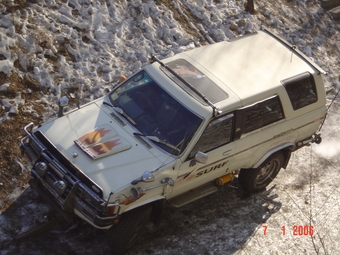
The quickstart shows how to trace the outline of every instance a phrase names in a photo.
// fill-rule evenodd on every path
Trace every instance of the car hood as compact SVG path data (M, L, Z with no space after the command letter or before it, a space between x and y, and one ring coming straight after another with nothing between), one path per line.
M55 119L44 124L38 128L63 155L94 182L103 189L105 196L112 191L116 191L122 188L128 184L133 180L141 176L144 171L151 171L160 166L169 156L157 148L152 145L146 146L146 142L140 142L145 138L136 137L131 134L137 131L127 124L125 125L116 121L117 113L109 106L103 104L103 100L99 100L80 109L69 113L62 117Z

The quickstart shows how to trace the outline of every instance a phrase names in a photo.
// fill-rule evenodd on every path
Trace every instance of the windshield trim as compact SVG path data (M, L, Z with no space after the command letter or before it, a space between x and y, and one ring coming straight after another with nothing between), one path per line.
M147 70L142 69L117 86L117 84L114 88L108 95L109 100L113 110L117 113L121 114L115 110L117 107L121 108L123 107L118 106L115 100L124 94L127 89L121 86L129 86L129 82L133 82L134 77L137 77L142 74L146 74L149 79L149 82L153 82L156 89L160 91L163 91L162 94L167 94L169 98L175 103L183 114L189 116L192 121L188 120L186 126L183 124L184 127L181 132L182 135L178 134L178 139L180 139L180 142L169 142L169 140L164 139L159 135L159 141L152 139L148 139L148 137L158 137L157 133L150 133L143 131L139 125L134 125L124 116L123 117L127 120L126 123L136 131L131 134L138 133L149 143L151 142L154 146L172 156L180 157L182 155L186 152L197 132L199 131L201 127L204 122L204 118L199 114L191 109L168 90L164 87L159 84ZM137 122L134 118L135 116L131 115L123 109L122 110L125 114L130 115L130 118ZM120 88L124 89L123 92L116 92ZM136 87L142 86L144 85L136 85ZM137 135L133 135L136 139L137 139ZM171 146L176 148L178 149L171 148ZM109 104L106 105L110 106ZM169 149L165 148L168 147Z

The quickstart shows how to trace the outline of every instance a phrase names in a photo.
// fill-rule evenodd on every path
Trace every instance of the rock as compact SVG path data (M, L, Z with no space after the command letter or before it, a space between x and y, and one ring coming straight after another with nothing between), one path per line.
M37 67L34 67L34 73L35 75L39 75L40 71L41 70Z
M7 60L1 60L0 63L0 72L2 72L6 74L7 75L9 75L11 70L12 70L13 66L13 63L10 61L6 59Z
M18 112L18 106L20 105L24 105L25 101L24 99L17 98L13 99L2 99L1 102L7 113L17 114Z
M0 86L0 91L6 91L10 85L9 83L6 83Z

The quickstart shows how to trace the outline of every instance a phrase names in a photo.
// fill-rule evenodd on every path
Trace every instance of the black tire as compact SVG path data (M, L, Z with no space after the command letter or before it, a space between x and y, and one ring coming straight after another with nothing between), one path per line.
M239 174L238 179L240 185L245 191L250 192L258 192L264 190L278 174L283 164L284 160L284 156L282 152L277 152L264 161L258 168L248 169L242 169Z
M125 254L135 243L138 237L142 233L150 218L151 213L152 209L151 205L147 205L145 206L139 207L128 212L123 214L118 224L114 225L109 229L107 234L108 238L107 240L110 247L113 255L118 255Z

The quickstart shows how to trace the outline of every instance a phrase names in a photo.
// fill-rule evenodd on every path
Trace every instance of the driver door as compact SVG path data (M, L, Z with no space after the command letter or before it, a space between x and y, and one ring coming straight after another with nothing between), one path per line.
M234 121L234 114L229 114L212 119L189 155L185 162L180 165L177 179L175 183L171 197L174 197L194 188L195 188L224 175L227 173L229 165L231 161L234 148L234 143L232 142ZM197 157L200 153L201 157Z

